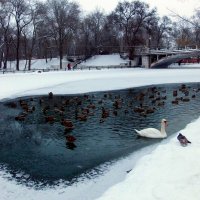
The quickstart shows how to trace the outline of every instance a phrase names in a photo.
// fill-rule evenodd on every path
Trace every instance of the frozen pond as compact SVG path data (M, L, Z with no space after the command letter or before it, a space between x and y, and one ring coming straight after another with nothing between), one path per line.
M102 173L98 166L103 163L109 162L129 154L140 148L160 141L159 139L155 140L142 138L138 138L133 128L139 129L150 127L160 128L160 120L165 117L170 122L166 132L170 135L180 130L188 123L199 116L200 96L200 84L195 83L193 84L169 84L136 88L132 89L104 92L94 92L81 95L67 96L37 96L14 99L0 104L0 147L0 163L7 168L16 179L23 180L32 180L36 182L41 182L45 184L51 184L61 179L65 180L69 183L76 181L79 176L97 175Z

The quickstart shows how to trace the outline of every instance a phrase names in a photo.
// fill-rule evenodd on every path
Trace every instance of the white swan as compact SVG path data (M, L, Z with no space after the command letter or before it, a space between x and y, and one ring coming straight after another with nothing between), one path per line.
M149 128L143 129L139 131L135 129L135 130L139 135L139 136L151 138L166 138L167 136L165 129L167 125L167 121L166 119L162 119L161 122L161 131L158 130L154 128Z

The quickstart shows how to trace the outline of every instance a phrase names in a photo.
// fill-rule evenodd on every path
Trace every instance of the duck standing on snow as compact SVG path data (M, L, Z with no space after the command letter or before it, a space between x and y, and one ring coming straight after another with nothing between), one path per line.
M166 119L162 119L161 122L161 130L159 131L158 129L152 128L148 128L140 130L140 131L135 129L135 130L138 134L140 136L150 138L166 138L167 136L165 129L167 125L167 121Z
M185 136L180 133L179 134L177 137L177 138L182 146L187 146L188 143L191 143Z

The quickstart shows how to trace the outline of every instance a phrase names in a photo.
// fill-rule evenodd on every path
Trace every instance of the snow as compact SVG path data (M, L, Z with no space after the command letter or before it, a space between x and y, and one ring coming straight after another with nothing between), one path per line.
M53 188L49 187L37 190L32 186L28 187L21 185L10 179L10 175L3 169L0 170L0 188L2 200L24 200L28 199L33 200L40 199L47 200L62 200L66 199L75 200L119 200L123 199L127 200L132 199L141 200L145 199L152 200L158 199L167 200L175 200L179 199L184 200L189 199L196 200L200 199L200 159L200 136L199 132L200 126L200 118L189 124L180 132L185 135L193 143L185 147L180 146L176 137L177 133L164 140L158 145L154 145L140 150L114 163L106 170L102 176L93 179L83 180L71 186L66 186L61 183ZM200 82L200 69L146 69L138 68L130 69L116 69L69 71L33 73L0 74L0 100L28 95L47 94L51 91L56 94L72 94L96 91L111 90L163 83L173 83ZM132 169L128 174L125 171ZM99 167L104 170L104 165ZM102 57L102 63L104 62Z
M190 124L183 130L181 130L181 133L191 140L192 144L186 147L182 147L179 143L175 136L167 142L157 146L151 154L142 157L137 164L130 173L129 173L124 181L112 187L100 198L97 200L109 200L113 199L118 200L124 199L129 200L135 199L144 200L148 199L149 200L161 199L164 200L172 200L179 199L183 200L190 199L195 200L200 199L200 194L199 190L200 184L200 163L199 159L200 153L199 149L200 147L200 137L199 130L200 118L194 122Z
M59 69L59 58L54 58L50 59L47 59L47 61L46 63L46 59L32 59L31 64L32 62L31 67L32 70L41 69L39 70L44 69ZM20 68L20 70L24 70L26 65L26 70L28 67L28 61L24 60L20 60L19 62ZM7 65L8 70L14 70L16 67L16 61L12 61L7 63L8 67ZM63 58L62 64L63 62L63 68L66 68L67 67L68 61L64 59Z
M121 64L125 64L129 62L128 61L126 58L125 60L121 58L120 58L119 54L115 54L111 55L97 55L92 57L84 62L81 63L80 66L89 66L93 67L100 66L106 66L104 65L111 66L116 66Z
M127 69L111 69L97 70L69 71L36 73L30 73L4 74L0 75L0 99L7 98L12 98L22 96L42 94L47 94L51 91L56 94L72 94L89 92L94 91L98 91L113 90L140 86L164 83L170 83L193 82L199 82L200 72L199 68L195 70L187 69L163 69L161 70L157 69L151 70L139 68L130 69L126 68Z
M125 59L122 59L119 54L114 54L110 55L97 55L93 56L85 61L84 61L77 66L81 68L88 67L93 68L101 66L119 66L119 65L123 66L127 65L129 60ZM50 59L32 59L31 64L32 62L31 69L33 70L52 69L58 69L60 68L59 63L60 62L59 58L54 58ZM20 70L24 70L26 65L26 70L28 67L28 61L24 60L20 60ZM14 70L16 67L16 61L12 61L7 63L8 67L7 65L8 70ZM63 66L63 69L67 69L67 65L69 62L64 58L62 62ZM74 63L70 63L73 65L74 65Z

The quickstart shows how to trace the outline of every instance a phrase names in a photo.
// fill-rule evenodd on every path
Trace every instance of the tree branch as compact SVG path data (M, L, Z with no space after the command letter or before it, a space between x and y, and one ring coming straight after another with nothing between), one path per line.
M195 27L200 28L200 25L195 23L190 20L186 18L171 10L167 8L169 11L179 18L195 26Z

